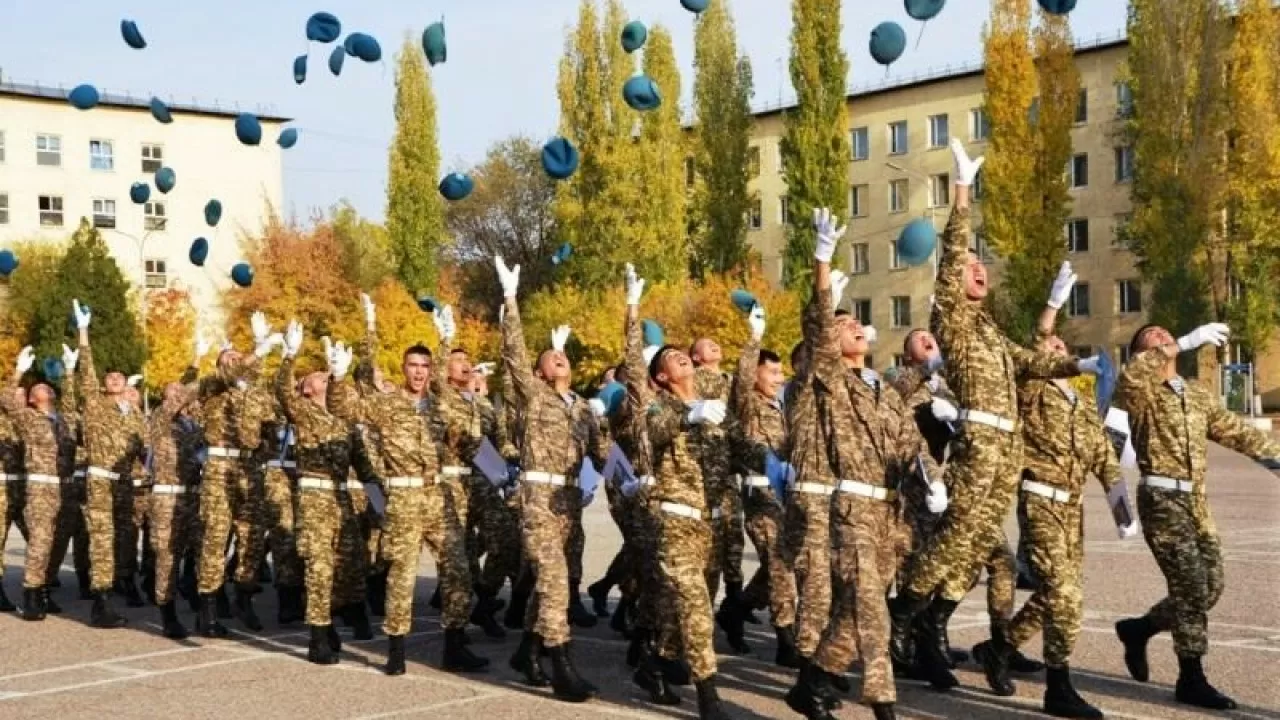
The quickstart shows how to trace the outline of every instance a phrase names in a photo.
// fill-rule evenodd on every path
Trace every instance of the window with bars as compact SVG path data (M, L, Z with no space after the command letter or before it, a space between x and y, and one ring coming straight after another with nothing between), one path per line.
M61 140L59 136L42 134L36 136L36 155L37 165L51 167L59 167L61 164Z
M141 150L141 164L142 172L147 173L153 173L159 170L163 165L164 158L162 145L154 144L143 144Z
M165 231L167 224L166 209L164 203L158 202L148 202L144 204L144 229L147 231Z
M144 284L147 289L162 289L167 287L167 264L165 260L161 259L146 259L144 265Z
M114 169L114 152L113 143L108 140L91 140L89 144L90 166L91 170L110 171Z
M92 200L93 218L93 224L95 228L108 229L116 227L116 201L109 199L96 198Z
M41 226L46 227L62 227L64 223L63 208L63 200L62 196L40 195L38 199L39 218Z

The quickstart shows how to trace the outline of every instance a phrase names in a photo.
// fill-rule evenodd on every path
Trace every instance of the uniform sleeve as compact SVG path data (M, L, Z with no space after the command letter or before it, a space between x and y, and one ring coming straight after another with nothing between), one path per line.
M819 301L818 333L812 348L812 367L811 371L816 379L828 387L835 387L844 381L845 369L840 350L838 332L831 304L830 292L814 293L822 297Z
M79 399L77 392L77 383L68 381L62 384L63 390L59 398L58 412L70 422L79 420L79 415L81 411Z
M431 374L431 384L432 392L440 402L445 402L443 395L448 387L447 369L448 361L452 350L451 345L442 334L436 352L437 363L444 366Z
M686 429L686 415L682 408L675 403L661 398L651 403L645 411L645 416L644 420L654 455L658 455L673 443L680 433Z
M535 383L539 382L534 375L530 364L517 302L514 298L507 298L505 316L502 326L503 345L502 352L505 369L511 380L515 398L520 408L527 407L537 389Z
M1076 377L1080 374L1078 366L1079 360L1074 357L1032 351L1004 337L1004 344L1014 363L1016 373L1023 380L1044 380Z
M237 420L237 433L241 447L250 450L256 450L263 445L262 430L264 424L274 416L271 394L266 388L259 386L250 389L246 392L243 404Z
M1092 454L1090 471L1095 475L1105 491L1109 493L1114 486L1121 480L1121 469L1114 447L1100 422L1092 423L1088 435L1092 440Z
M749 340L743 349L737 365L736 373L730 395L730 411L740 421L751 416L752 403L757 401L754 385L759 361L760 347L759 341Z
M953 207L941 239L941 250L931 320L932 331L943 348L953 347L957 338L970 331L977 304L970 301L965 294L963 274L968 261L968 244L970 236L970 208Z
M277 398L289 420L296 425L303 425L308 416L309 403L295 391L294 358L285 358L282 362L275 378L275 391Z
M1124 408L1131 414L1147 402L1159 378L1159 370L1168 361L1168 357L1161 348L1156 347L1145 351L1132 358L1125 366L1118 379L1116 394L1116 405Z
M86 342L79 345L79 358L77 369L78 390L86 405L93 403L99 398L100 388L97 377L91 345Z
M331 379L328 385L326 396L326 405L331 413L345 422L352 423L359 423L366 422L365 414L361 398L351 382L345 379L341 381Z
M1258 461L1265 459L1280 459L1280 445L1261 430L1246 425L1240 417L1215 403L1209 401L1207 411L1207 435L1210 440Z

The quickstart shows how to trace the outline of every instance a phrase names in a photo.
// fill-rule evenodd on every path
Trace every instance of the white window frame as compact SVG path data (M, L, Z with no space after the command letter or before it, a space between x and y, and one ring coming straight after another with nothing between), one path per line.
M851 301L851 306L850 313L861 325L875 325L872 321L872 313L873 307L871 298L856 298ZM863 311L865 307L865 314Z
M1116 113L1117 117L1127 117L1132 113L1133 103L1133 97L1131 87L1126 81L1117 81L1115 85Z
M851 157L852 161L865 161L869 159L869 128L865 126L853 128L850 135L851 143Z
M37 197L40 227L65 227L65 211L64 198L59 195L41 195ZM40 206L48 204L47 209Z
M909 211L910 207L910 186L909 179L905 178L899 178L889 181L888 205L889 213L904 213Z
M747 164L749 178L755 178L759 176L760 172L761 151L759 145L749 146Z
M1117 297L1117 314L1139 314L1143 312L1143 305L1141 282L1135 279L1122 279L1116 281ZM1125 300L1130 296L1125 292L1128 287L1136 288L1137 308L1125 307L1130 304Z
M1078 283L1073 286L1066 308L1066 313L1068 317L1090 317L1091 306L1088 283Z
M101 229L112 229L116 227L117 219L117 205L115 199L103 198L92 198L92 215L93 227Z
M938 208L949 207L951 200L950 196L951 186L951 181L948 173L943 173L930 176L929 189L929 203L931 208Z
M752 200L747 215L747 226L750 231L760 231L763 227L763 205L762 198L757 194Z
M789 196L780 196L779 201L778 221L781 226L789 226L790 222Z
M1134 170L1134 153L1132 145L1115 146L1113 155L1115 163L1115 183L1127 183L1132 181Z
M144 260L144 288L150 290L163 289L168 288L167 261L162 258L148 258Z
M4 131L0 129L0 165L4 164L6 160L6 137Z
M143 173L154 173L164 166L164 148L162 144L156 143L143 143L140 150L141 168ZM158 157L155 156L158 150Z
M1116 350L1115 355L1121 366L1128 364L1131 357L1130 346L1126 344L1117 345L1115 349Z
M908 328L912 326L912 319L911 296L893 296L891 299L891 327L897 329Z
M903 155L909 153L909 127L907 119L888 123L888 141L889 155ZM899 146L897 129L901 128L901 146Z
M1089 251L1090 236L1090 231L1088 218L1071 218L1066 221L1064 228L1068 253L1085 253ZM1081 238L1079 230L1083 226L1083 246L1081 249Z
M896 241L889 241L890 253L889 270L903 270L908 267L901 257L899 251L898 246Z
M1088 153L1075 153L1069 161L1068 166L1068 185L1069 189L1074 189L1087 188L1089 184L1089 158ZM1083 178L1079 177L1077 171L1077 161L1083 160Z
M36 139L36 165L44 167L61 167L61 136L52 134L37 134Z
M870 274L870 247L868 243L851 243L850 248L850 259L851 275Z
M164 232L167 228L167 209L163 201L153 200L144 204L144 230L148 232Z
M944 113L942 114L932 115L928 117L929 136L929 148L934 149L947 147L950 141L949 124L949 115Z
M1078 126L1087 124L1089 113L1088 93L1086 87L1079 88L1076 105L1073 109L1073 123Z
M987 141L991 136L990 120L982 107L970 109L970 141L979 142Z
M9 194L6 192L0 192L0 225L5 225L9 224L9 211L10 207Z
M90 161L89 166L91 170L107 172L114 171L114 146L113 141L104 139L90 139L89 144Z
M863 184L851 185L850 200L851 200L850 211L850 217L866 217L869 213L869 185Z
M980 202L983 198L985 190L982 171L979 169L970 188L970 200L973 202Z

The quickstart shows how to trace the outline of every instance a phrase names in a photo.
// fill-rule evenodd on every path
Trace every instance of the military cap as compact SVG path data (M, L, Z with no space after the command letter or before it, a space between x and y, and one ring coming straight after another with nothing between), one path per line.
M555 180L564 180L573 175L579 165L579 153L569 140L562 137L557 137L550 140L542 149L542 164L546 173Z
M899 256L902 261L909 265L918 265L926 261L934 251L936 244L936 230L931 219L917 218L906 225L901 232L896 243Z
M423 312L430 313L434 313L439 306L437 300L433 297L425 295L419 295L416 300L418 306Z
M52 382L58 382L64 377L65 369L60 359L53 357L45 357L42 362L42 369L44 378Z
M19 261L16 255L10 249L0 250L0 276L7 277L13 273L19 267Z
M912 19L920 21L926 21L931 19L939 14L945 5L945 0L905 0L905 9L907 13Z
M254 274L252 267L247 263L241 262L233 266L230 273L231 278L236 285L243 288L249 287L253 284Z
M335 47L329 56L328 66L334 76L339 76L342 70L346 54L344 47Z
M98 91L94 86L87 84L82 84L73 89L68 95L68 99L71 105L80 110L89 110L97 106L100 100L100 96Z
M306 79L308 56L304 54L296 57L293 63L293 75L296 84L303 84Z
M155 173L154 180L157 189L162 193L166 194L172 190L176 184L176 174L172 168L166 167L162 167Z
M150 198L150 187L147 183L141 182L134 182L130 189L130 199L136 204L145 204Z
M424 52L431 67L446 62L447 56L447 48L445 28L442 22L436 22L427 27L423 32L422 41Z
M731 294L731 301L740 311L749 313L758 303L757 299L749 292L744 289L735 289Z
M211 227L216 227L219 223L222 216L223 208L221 202L216 199L211 199L206 204L204 208L204 215L206 223Z
M262 128L260 122L256 116L250 113L241 113L237 118L235 122L235 132L238 139L241 143L251 146L258 146L262 137Z
M440 194L449 201L458 201L467 198L474 188L474 181L469 175L455 172L447 175L442 179L438 187Z
M278 146L284 149L290 149L297 143L299 135L297 128L284 128L281 132L277 140Z
M357 32L349 35L344 42L344 48L347 53L366 62L375 62L381 59L382 54L380 46L375 38L367 34Z
M207 239L203 237L199 237L193 241L190 247L188 256L191 263L196 266L202 267L207 259L209 251L209 243Z
M870 53L876 62L883 65L889 65L901 57L905 50L906 38L903 28L895 22L883 22L876 26L871 33L870 42Z
M655 346L662 347L665 343L665 335L662 327L656 321L649 319L642 320L642 329L644 342L646 346Z
M687 10L694 13L699 14L706 10L710 0L681 0L682 6Z
M655 109L661 105L661 95L657 85L648 75L638 75L629 79L624 86L623 91L624 99L628 106L637 111L647 111Z
M567 242L562 244L553 255L551 259L552 264L557 266L562 264L568 260L572 254L573 250L572 245Z
M154 119L163 124L170 124L173 120L172 115L167 105L157 97L153 97L150 102L150 111Z
M1069 13L1076 8L1077 0L1039 0L1039 4L1044 11L1051 14L1060 15L1064 15Z
M622 46L627 53L631 53L643 47L647 40L647 28L643 23L637 20L633 20L624 27L621 36L621 40Z
M321 43L331 43L341 35L341 23L337 17L327 12L317 12L310 17L306 26L306 33L308 40Z
M121 32L124 40L131 48L138 49L144 49L147 45L135 21L125 19L121 21Z

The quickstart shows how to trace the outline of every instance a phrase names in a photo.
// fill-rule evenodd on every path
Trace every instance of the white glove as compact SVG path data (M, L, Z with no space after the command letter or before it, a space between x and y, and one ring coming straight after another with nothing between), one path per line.
M35 356L32 346L26 346L20 352L16 361L16 370L18 375L22 375L29 371L34 366ZM64 365L66 364L64 353ZM67 368L69 370L74 368Z
M924 365L925 371L931 375L941 370L944 365L944 361L941 354L935 354L927 358Z
M280 333L275 333L269 335L260 342L255 345L254 355L260 359L264 358L269 355L273 348L277 346L284 346L285 337Z
M373 330L376 326L376 307L369 295L365 293L361 293L361 300L366 322L366 326L369 330Z
M955 184L959 186L971 186L984 162L985 157L979 157L975 160L969 158L959 138L951 138L951 148L955 162Z
M836 219L832 217L830 210L825 208L814 208L813 221L817 236L814 256L817 261L823 263L830 263L836 249L837 243L846 231L846 227L836 228Z
M606 413L606 407L603 401L597 398L592 398L588 400L588 404L595 417L600 418L604 417Z
M1136 521L1122 526L1118 526L1117 529L1120 539L1128 539L1137 535L1139 531L1139 526Z
M694 425L700 425L704 424L717 425L721 424L725 418L727 409L723 402L716 400L696 401L692 406L687 416L688 423Z
M863 325L863 332L865 340L870 344L876 343L878 339L878 331L871 325Z
M504 298L512 298L516 297L519 284L520 266L516 264L513 268L508 268L500 255L494 258L495 265L497 270L501 286L504 294Z
M323 341L325 345L326 358L330 372L334 380L341 381L346 375L351 365L353 358L353 351L340 342L332 345L329 337L324 337Z
M271 333L271 328L267 321L264 313L257 311L252 314L251 319L251 327L255 345L261 344L267 340Z
M498 320L499 326L502 327L505 323L505 304L499 305Z
M638 306L644 289L645 281L636 274L634 267L631 263L626 263L626 284L627 306Z
M433 314L434 323L441 340L446 344L451 343L456 334L456 327L451 306L446 306Z
M553 349L560 352L563 352L565 344L571 333L571 328L565 324L552 330L551 335L551 340Z
M295 320L292 320L288 327L283 340L284 352L284 358L292 358L296 356L301 347L303 340L303 326Z
M766 329L766 325L765 314L762 306L757 303L752 309L748 317L748 322L751 329L751 336L752 340L758 342L762 339Z
M1180 351L1185 352L1197 349L1206 344L1210 344L1220 348L1226 341L1230 332L1229 326L1221 323L1211 323L1199 327L1176 341Z
M92 314L90 309L82 307L77 298L73 300L73 308L76 324L78 330L83 330L88 328L90 324Z
M127 385L130 387L136 387L143 381L143 376L139 374L135 374L127 378Z
M926 505L931 514L942 514L947 508L949 503L945 485L939 481L932 481L929 486L929 491L926 497Z
M79 353L78 349L73 349L64 344L63 346L62 361L67 372L71 372L75 370L78 363Z
M201 335L197 335L194 346L194 360L197 364L210 352L210 343Z
M835 308L839 306L843 298L844 293L850 281L848 276L843 272L836 270L832 270L830 276L831 281L832 307Z
M1063 261L1058 274L1052 284L1051 290L1047 305L1055 310L1059 309L1069 300L1072 289L1078 279L1077 274L1073 272L1069 261Z
M1100 368L1098 356L1097 355L1077 360L1077 366L1080 373L1095 375L1100 374Z
M496 364L492 362L481 362L483 363L478 363L473 366L473 373L486 377L494 375Z
M234 344L230 340L230 339L224 336L222 341L220 347L221 352L226 352L234 350Z
M931 400L931 412L936 419L942 422L953 422L958 420L958 410L955 405L945 398L936 397Z

